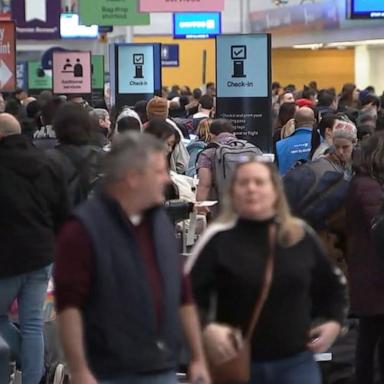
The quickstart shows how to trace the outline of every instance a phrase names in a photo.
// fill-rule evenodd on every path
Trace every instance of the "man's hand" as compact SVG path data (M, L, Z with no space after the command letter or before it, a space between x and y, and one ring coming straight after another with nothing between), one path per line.
M323 353L327 351L332 345L340 333L341 329L341 325L334 321L330 321L319 326L311 330L309 335L311 340L306 346L314 353Z
M200 361L191 361L189 367L188 372L189 382L192 384L211 384L210 374L209 376L208 370L204 362Z
M71 375L71 384L98 384L97 381L92 374L88 369L84 369L84 370L77 372L73 372Z

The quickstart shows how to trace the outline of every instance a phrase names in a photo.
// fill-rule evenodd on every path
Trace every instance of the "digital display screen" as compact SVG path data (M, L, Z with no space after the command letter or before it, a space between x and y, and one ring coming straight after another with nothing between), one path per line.
M61 14L60 21L60 34L63 39L96 39L98 36L98 26L96 25L87 26L79 24L79 14L71 14Z
M377 19L384 18L384 0L351 0L351 6L350 15L352 19Z
M173 21L174 23L173 28L174 38L194 38L196 39L201 38L212 38L220 34L221 34L221 12L214 12L206 13L200 12L202 13L174 13Z

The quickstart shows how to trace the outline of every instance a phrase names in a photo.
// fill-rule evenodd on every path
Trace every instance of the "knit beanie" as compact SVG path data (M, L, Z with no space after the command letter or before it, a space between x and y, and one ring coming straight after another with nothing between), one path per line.
M148 119L150 120L154 118L159 118L166 119L168 116L168 102L165 98L161 98L161 97L156 96L150 100L149 101L147 105L147 111Z
M357 129L355 125L351 122L347 122L338 120L335 125L333 129L333 139L338 138L344 138L352 141L356 141L357 139Z

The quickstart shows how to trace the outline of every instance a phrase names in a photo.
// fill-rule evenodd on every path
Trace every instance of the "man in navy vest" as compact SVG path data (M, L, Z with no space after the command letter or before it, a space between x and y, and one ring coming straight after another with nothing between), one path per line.
M311 144L312 130L315 124L315 120L314 111L308 107L302 107L295 113L295 132L290 136L277 142L276 147L278 165L280 174L283 175L299 161L302 160L308 160L308 157L311 150Z
M104 182L99 192L76 210L63 228L58 241L55 271L56 295L61 337L72 379L71 384L177 384L176 377L182 330L191 353L189 372L191 382L210 383L203 355L199 324L187 278L182 275L181 259L177 249L173 228L163 208L164 191L169 179L163 144L146 134L129 133L118 137L104 161Z

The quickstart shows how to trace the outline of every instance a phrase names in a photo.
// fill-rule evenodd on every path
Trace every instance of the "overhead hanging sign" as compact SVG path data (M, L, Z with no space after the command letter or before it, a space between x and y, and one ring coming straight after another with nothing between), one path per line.
M231 121L235 128L238 137L249 141L257 145L265 152L271 151L272 139L271 96L271 39L269 34L256 34L254 35L222 35L217 37L216 44L216 68L217 98L216 102L217 116Z
M222 11L224 8L224 0L154 0L140 0L140 11L143 12L201 12Z
M53 52L53 92L56 94L90 94L92 89L91 80L91 52L78 52L68 51L66 52Z
M12 0L11 4L12 10L12 16L16 23L17 39L34 39L38 40L45 39L56 39L60 38L60 31L59 27L60 23L61 1L59 0Z
M82 0L79 3L79 11L81 23L87 25L96 24L100 26L127 25L150 25L150 17L149 13L140 13L138 10L138 0Z
M41 61L29 61L28 64L28 89L38 92L44 90L52 90L52 70L47 69L43 69Z
M0 91L11 92L15 90L16 86L16 55L15 32L15 26L14 22L8 21L0 21Z

